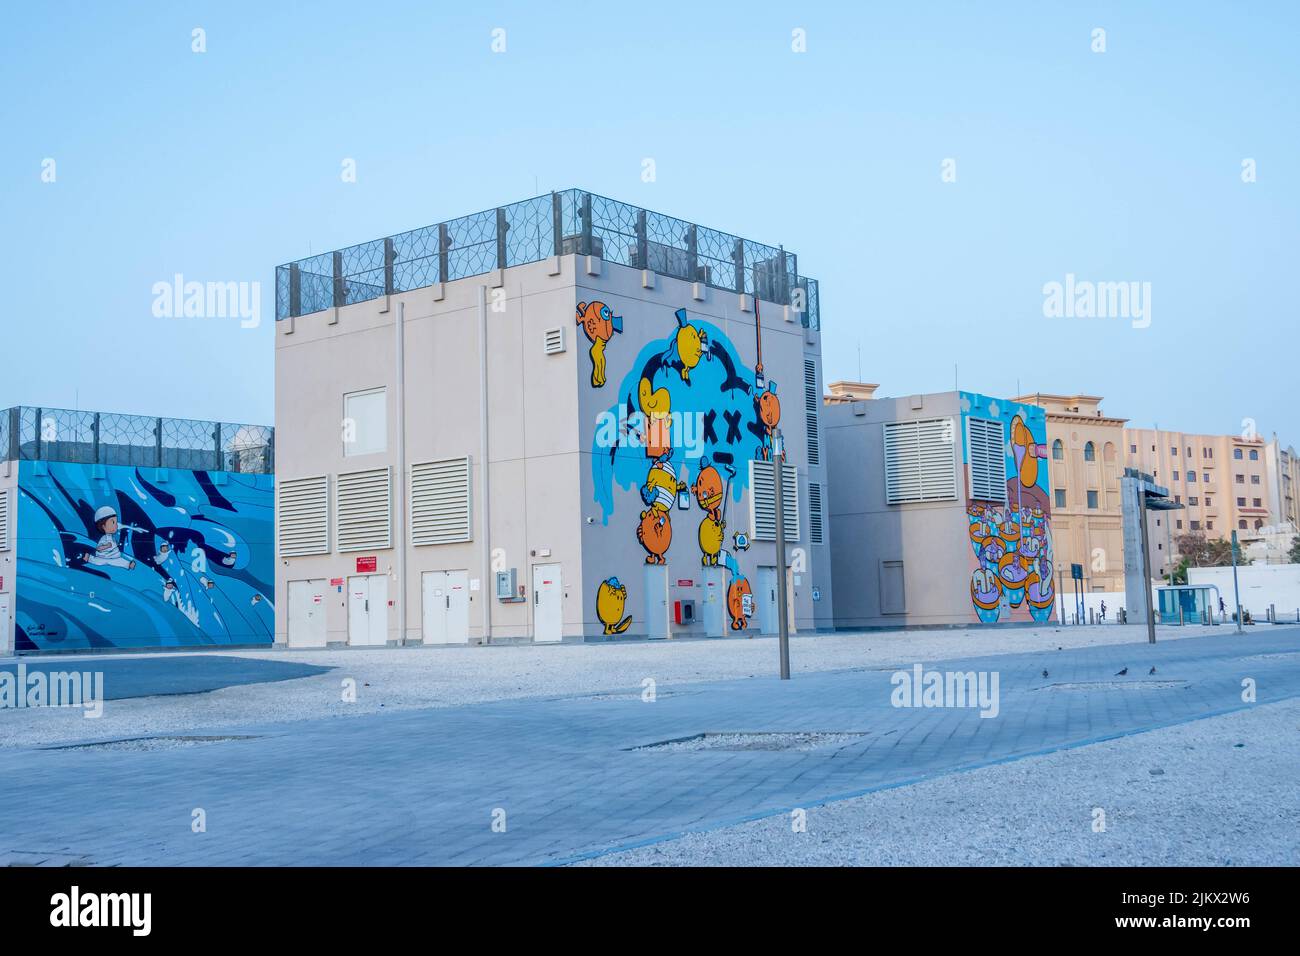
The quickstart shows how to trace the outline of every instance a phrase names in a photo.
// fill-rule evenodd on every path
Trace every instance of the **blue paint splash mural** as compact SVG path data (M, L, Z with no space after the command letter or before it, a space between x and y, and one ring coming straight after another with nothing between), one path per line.
M733 630L744 630L753 611L752 590L735 555L749 546L743 534L733 534L732 548L726 548L727 505L741 502L748 482L748 460L772 460L772 437L781 419L776 383L765 379L761 358L761 332L756 313L754 330L759 359L753 370L746 366L731 342L717 325L691 316L683 307L664 317L665 338L652 340L636 355L616 391L614 402L599 418L592 437L592 475L595 498L607 526L615 510L616 489L638 492L644 508L639 511L634 533L649 565L665 565L672 542L675 506L681 521L692 495L701 510L696 534L702 567L723 567L728 575L727 606ZM616 616L609 596L620 593L626 601L626 590L616 580L603 582L600 595L612 607L598 616L607 627ZM603 387L605 367L593 352L593 387ZM579 322L603 303L579 304Z
M17 524L16 651L272 644L274 635L273 476L264 475L25 461L20 464Z

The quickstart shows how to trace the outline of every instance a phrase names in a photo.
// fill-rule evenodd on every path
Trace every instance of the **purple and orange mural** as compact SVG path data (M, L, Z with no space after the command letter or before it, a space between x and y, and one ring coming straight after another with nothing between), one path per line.
M1047 457L1045 412L1040 408L965 392L961 393L963 456L967 494L968 535L973 554L970 591L974 614L983 623L1019 621L1043 623L1052 617L1056 594ZM990 491L987 474L982 482L974 481L972 469L972 419L983 436L1000 434L1003 471L998 474L996 493ZM977 455L974 467L985 469L996 464L996 456ZM978 484L985 495L976 497L974 489Z

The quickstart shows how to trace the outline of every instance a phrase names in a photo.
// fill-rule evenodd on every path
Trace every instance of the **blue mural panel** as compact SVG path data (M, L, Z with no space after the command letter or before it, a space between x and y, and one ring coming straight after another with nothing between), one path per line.
M97 465L24 461L20 464L17 514L16 651L272 644L274 635L274 476Z

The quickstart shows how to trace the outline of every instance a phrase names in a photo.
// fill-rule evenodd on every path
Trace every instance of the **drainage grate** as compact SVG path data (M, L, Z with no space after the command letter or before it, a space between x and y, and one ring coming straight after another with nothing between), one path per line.
M854 742L866 736L866 732L744 732L738 733L705 733L643 745L629 749L637 751L682 752L717 751L746 752L760 751L773 752L803 752L840 747Z
M160 735L152 736L55 746L42 748L48 750L91 750L145 752L196 746L205 744L258 739L261 735Z

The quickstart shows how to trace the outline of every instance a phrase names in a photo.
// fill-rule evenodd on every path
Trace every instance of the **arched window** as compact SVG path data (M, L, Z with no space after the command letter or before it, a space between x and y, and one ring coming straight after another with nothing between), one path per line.
M1052 456L1054 460L1063 460L1063 444L1060 439L1056 439L1053 443L1052 450Z
M1095 453L1095 446L1093 442L1089 441L1084 445L1084 461L1092 462L1096 460Z
M1239 530L1247 530L1247 521L1244 519L1240 519L1238 524Z
M1103 448L1103 458L1106 463L1110 464L1114 464L1116 460L1116 448L1113 442L1107 442Z

